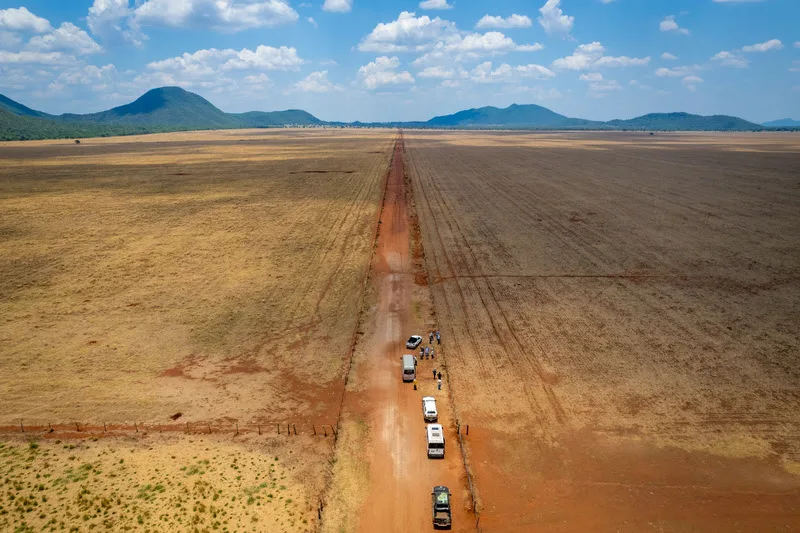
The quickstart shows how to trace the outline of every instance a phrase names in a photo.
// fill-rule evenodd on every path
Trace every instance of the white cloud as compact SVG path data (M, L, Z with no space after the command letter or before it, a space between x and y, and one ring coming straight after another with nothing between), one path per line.
M73 64L76 60L74 56L64 54L60 52L45 52L23 51L18 53L6 51L0 51L0 64L32 64L55 65Z
M703 79L695 75L691 75L683 78L682 82L690 92L695 92L697 84L703 83Z
M134 19L136 24L173 27L195 27L234 32L249 29L275 26L297 22L298 13L284 0L243 1L239 0L147 0L135 9Z
M568 70L588 70L594 68L615 68L633 66L641 66L649 64L651 57L637 58L633 58L626 56L604 56L605 49L600 42L595 41L591 43L579 45L571 56L556 59L552 64L556 68Z
M800 72L800 60L796 60L792 62L793 66L789 68L789 71L792 72Z
M698 65L692 65L690 66L682 66L671 68L660 68L656 70L656 76L661 77L684 77L692 75L696 71L702 70L702 67Z
M589 83L589 88L591 92L600 93L612 91L622 90L622 86L615 80L607 80L609 81L593 82Z
M52 28L48 20L37 16L24 7L0 10L0 29L12 31L30 31L38 33L44 33L50 31Z
M504 18L501 16L491 16L487 14L482 17L478 22L475 27L480 29L487 28L498 28L502 29L517 28L527 28L532 26L532 21L528 16L513 14L508 17Z
M661 55L661 59L666 60L676 60L679 58L678 57L668 52L666 52Z
M67 51L79 54L90 54L102 52L102 48L83 30L68 22L65 22L57 29L47 34L33 37L29 42L28 47L33 50L42 52L59 51Z
M353 0L325 0L322 8L324 11L333 12L344 13L352 11L352 6Z
M319 27L318 26L318 25L314 18L312 17L307 17L306 20L315 28Z
M772 50L779 50L783 48L783 45L781 41L777 39L773 39L768 41L748 46L744 46L741 50L744 52L764 52Z
M376 58L375 61L369 63L359 68L357 75L358 82L364 87L371 90L377 89L384 86L392 86L408 84L413 84L415 80L411 74L406 71L398 72L395 70L400 64L399 58L393 57L382 56Z
M137 46L141 46L146 38L137 24L132 18L134 12L129 5L129 0L94 0L93 6L89 8L87 19L88 25L93 34L106 41L113 42L129 42Z
M447 3L447 0L426 0L419 3L419 8L427 10L442 10L451 9L453 6Z
M571 56L556 59L552 65L557 68L572 70L586 70L592 67L596 61L603 56L605 49L600 42L595 41L589 44L583 44L578 46Z
M602 74L598 73L587 73L585 74L581 74L579 77L580 80L587 81L600 81L604 80Z
M508 64L504 63L500 65L495 69L492 68L492 63L487 61L475 67L469 74L469 79L474 82L479 83L510 83L518 81L522 78L544 79L548 79L556 75L545 67L533 64L527 65L521 65L514 67Z
M664 18L660 23L660 32L676 32L685 35L690 35L690 30L680 27L675 20L675 15L671 15Z
M364 38L358 46L359 51L370 52L393 52L421 50L435 42L458 36L455 24L437 17L432 19L426 15L416 17L416 13L403 11L396 20L388 23L379 23L368 36Z
M454 71L440 66L435 66L431 67L428 67L418 73L417 76L421 78L428 78L449 79L454 77Z
M541 14L538 21L548 34L553 33L569 33L574 25L574 17L565 15L559 6L561 0L548 0L539 10Z
M748 60L740 55L727 51L721 51L713 56L711 60L719 62L721 66L727 66L739 68L746 68L749 64Z
M250 85L257 85L263 87L268 87L272 86L272 82L268 76L263 73L256 75L249 75L244 77L243 80L244 83Z
M110 64L100 67L93 65L87 65L82 67L69 70L60 74L54 83L64 86L69 85L91 85L100 90L107 88L108 84L114 81L118 72L113 64Z
M327 79L328 71L318 71L310 74L305 78L294 84L294 89L301 92L323 93L342 90L342 87L335 85Z
M21 44L22 39L14 33L9 31L4 31L0 30L0 49L8 49L15 48Z
M238 51L231 49L220 50L216 49L201 49L191 54L187 53L176 57L150 63L146 66L150 71L174 73L184 76L211 76L218 71L245 70L297 70L304 62L297 54L296 49L283 46L279 48L260 45L255 50L245 49Z
M643 66L649 64L651 58L649 56L642 58L633 58L626 56L621 56L617 57L611 56L603 56L594 63L594 67L600 67L617 68L633 66Z
M358 45L359 51L386 53L411 52L424 52L423 56L414 61L414 65L460 61L507 53L513 51L527 52L540 50L544 47L539 43L518 45L512 39L497 31L483 33L467 33L459 32L454 23L437 17L432 19L425 15L417 17L413 12L402 12L394 22L380 23Z

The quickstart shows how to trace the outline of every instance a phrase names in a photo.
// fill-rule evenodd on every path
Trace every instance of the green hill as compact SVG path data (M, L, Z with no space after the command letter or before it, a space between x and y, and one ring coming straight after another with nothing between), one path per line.
M166 127L180 129L203 129L234 128L239 126L238 122L202 97L178 87L164 87L149 91L132 103L121 106L102 112L84 115L66 114L59 116L57 120L68 122L92 122L114 124L136 125L154 127Z
M89 123L65 123L53 120L13 114L4 108L0 108L0 141L19 140L30 140L95 137L139 134L153 132L143 127Z
M538 105L520 105L514 104L506 108L502 109L491 106L466 110L449 115L435 117L427 122L426 126L437 127L517 127L558 129L559 128L597 128L602 127L603 123L580 119L570 118Z
M27 107L0 94L0 139L5 140L107 136L190 130L281 127L287 125L310 125L323 123L318 119L303 110L291 110L271 112L225 113L202 97L178 87L163 87L149 91L133 102L105 111L89 114L76 114L50 115Z
M763 123L762 126L770 128L800 128L800 121L789 118L784 118L786 119L781 119Z
M653 113L627 120L613 120L605 123L619 129L674 131L750 131L763 130L762 126L737 117L722 115L704 116L685 113Z

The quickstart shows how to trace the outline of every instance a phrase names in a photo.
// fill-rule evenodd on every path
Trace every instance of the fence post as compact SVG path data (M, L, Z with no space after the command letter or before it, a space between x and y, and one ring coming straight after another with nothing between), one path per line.
M238 426L238 421L236 421L235 424L236 430L235 435L236 437L239 433Z
M323 423L322 429L323 427L324 432L324 436L327 437L327 429L325 425Z
M313 433L316 437L316 432L315 427L313 424L312 426Z
M104 433L108 432L107 431L106 423L104 421Z
M138 426L136 422L134 422L135 432L138 433Z
M21 432L24 433L24 429L22 420L20 420L20 424Z
M295 436L297 435L296 427L294 424L292 425Z
M466 434L468 437L469 433L469 424L467 424L466 429Z
M79 425L76 421L75 423L76 427L76 431L79 432L80 432Z
M260 425L257 425L258 433L260 436L261 434L261 432Z

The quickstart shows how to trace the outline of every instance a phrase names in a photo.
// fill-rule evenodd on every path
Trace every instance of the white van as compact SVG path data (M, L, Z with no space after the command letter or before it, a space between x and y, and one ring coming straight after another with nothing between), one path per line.
M415 356L408 354L402 356L402 378L404 382L410 382L416 380L416 371L414 357Z
M437 422L438 418L438 413L435 398L430 396L427 396L422 398L423 415L426 422Z
M428 458L444 458L445 454L445 439L442 425L438 424L428 424L426 430L427 452Z

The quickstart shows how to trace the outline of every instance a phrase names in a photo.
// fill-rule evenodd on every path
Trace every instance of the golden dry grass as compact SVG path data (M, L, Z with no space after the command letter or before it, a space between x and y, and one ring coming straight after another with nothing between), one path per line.
M355 323L357 304L369 257L383 178L390 155L392 132L282 132L187 133L137 138L91 140L77 147L64 142L8 143L0 147L0 277L0 365L0 423L64 421L166 421L168 416L181 411L187 420L234 418L242 421L329 417L335 401L327 387L341 378L342 364Z
M57 431L32 449L27 442L5 440L0 451L5 477L0 500L0 530L267 531L311 531L317 528L317 506L328 475L333 439L310 436L311 424L336 424L343 386L342 379L362 297L394 134L390 131L258 131L180 133L116 139L93 139L78 145L62 141L0 144L0 420L0 426L70 423L171 423L171 415L182 413L177 423L211 422L215 426L296 422L300 436L266 437L253 432L236 438L193 435L109 437L96 443Z

